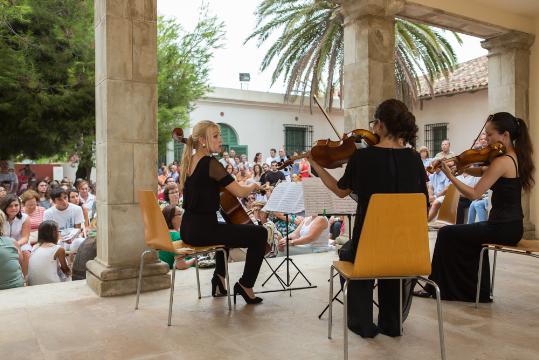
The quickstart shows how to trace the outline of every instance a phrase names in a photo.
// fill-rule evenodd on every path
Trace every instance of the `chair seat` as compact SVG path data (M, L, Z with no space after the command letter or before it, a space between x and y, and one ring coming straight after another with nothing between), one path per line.
M529 253L539 253L539 240L521 240L514 246L503 245L497 244L493 244L487 243L481 245L486 246L495 249L504 249Z
M354 263L347 261L335 261L334 260L333 265L338 272L343 276L347 278L353 278Z
M193 246L186 243L180 240L181 241L176 241L172 243L176 251L176 254L181 255L187 255L196 253L200 252L204 252L211 251L217 249L224 248L224 245L197 246Z

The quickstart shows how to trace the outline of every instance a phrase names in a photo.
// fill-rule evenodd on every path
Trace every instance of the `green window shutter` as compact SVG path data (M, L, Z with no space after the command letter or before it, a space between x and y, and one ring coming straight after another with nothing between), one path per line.
M219 123L220 128L221 130L221 134L222 140L224 145L228 145L229 146L238 144L238 139L236 131L230 126L228 125L223 123Z
M301 152L305 151L311 148L312 144L312 134L313 130L311 125L307 125L303 126L299 125L288 125L284 124L285 140L285 150L287 154L291 155L294 151Z

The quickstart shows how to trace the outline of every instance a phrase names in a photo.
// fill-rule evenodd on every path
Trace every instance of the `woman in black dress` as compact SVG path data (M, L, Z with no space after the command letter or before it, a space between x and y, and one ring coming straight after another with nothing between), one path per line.
M218 161L210 155L220 151L222 142L219 126L211 121L201 121L195 125L183 151L180 178L180 189L183 189L183 207L185 211L180 230L182 239L188 244L196 246L224 245L228 248L247 248L244 271L243 275L234 286L234 302L236 302L236 294L240 294L248 304L260 303L262 299L255 296L252 290L259 272L265 251L267 231L263 226L249 225L223 224L217 222L217 212L219 208L219 188L224 187L237 197L243 198L259 188L259 184L239 185ZM222 296L227 294L224 279L225 275L224 256L219 252L216 256L216 267L212 282L212 296Z
M429 278L438 284L442 299L473 302L475 299L480 252L484 243L492 243L504 245L516 245L523 235L523 214L521 204L521 189L529 190L534 181L533 176L532 148L527 126L523 121L506 112L501 112L490 116L485 125L488 144L499 142L506 146L506 154L495 158L488 167L469 168L465 170L470 175L482 177L473 189L460 181L452 174L453 162L442 163L442 169L462 195L472 200L481 198L485 191L492 189L492 207L487 221L470 224L447 226L439 230L432 260L432 272ZM490 302L490 269L487 255L483 263L479 302ZM427 284L424 291L414 292L416 296L431 297L434 293L434 289Z
M352 239L344 245L339 253L340 259L353 262L369 200L372 194L381 193L424 193L426 203L428 199L425 170L419 155L413 148L406 147L405 143L415 147L417 129L414 116L401 101L390 99L380 104L376 110L372 124L372 131L380 137L380 141L377 145L357 150L349 160L343 177L338 181L310 157L309 161L326 186L338 196L343 197L353 193L358 202ZM379 310L378 325L373 324L373 280L351 281L348 293L348 328L363 337L375 337L379 332L391 336L400 336L399 316L399 280L380 280L378 290ZM403 302L406 316L411 304L412 283L408 280L403 287Z

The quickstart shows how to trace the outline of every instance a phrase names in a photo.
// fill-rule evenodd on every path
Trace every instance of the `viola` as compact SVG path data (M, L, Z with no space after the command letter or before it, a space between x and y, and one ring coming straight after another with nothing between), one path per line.
M452 161L456 165L456 174L461 174L468 166L479 164L488 164L495 158L506 153L506 148L502 143L499 142L491 144L479 150L473 149L466 150L457 156L441 160L435 160L431 165L426 168L427 172L434 173L437 169L441 167L442 162Z
M345 134L340 141L333 141L329 139L317 140L316 144L308 151L295 156L290 157L288 160L279 164L278 169L282 169L293 164L295 160L310 156L321 166L328 169L334 169L348 162L348 160L354 153L356 149L356 143L363 141L370 146L377 144L379 141L379 136L367 130L361 129L357 129Z

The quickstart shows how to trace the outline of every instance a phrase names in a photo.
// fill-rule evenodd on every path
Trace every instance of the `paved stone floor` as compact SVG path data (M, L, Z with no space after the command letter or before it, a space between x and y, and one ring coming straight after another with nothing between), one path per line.
M0 359L270 359L342 359L342 306L334 306L334 340L327 340L327 316L320 320L316 316L327 303L329 264L336 254L315 254L294 257L297 263L317 288L285 293L263 293L264 303L257 306L247 306L239 298L238 305L229 313L225 298L209 298L211 270L201 270L202 289L206 296L197 300L194 269L177 272L173 322L173 326L167 327L168 290L142 294L139 311L133 311L135 295L111 298L99 298L88 289L83 281L0 291ZM498 259L495 303L481 304L479 309L468 303L443 302L443 310L448 359L539 359L539 260L501 253ZM366 340L350 332L350 359L440 359L435 300L415 298L402 338L390 338L382 335ZM240 274L243 263L231 264L231 281L235 281ZM260 280L266 279L269 270L264 264ZM277 288L277 281L270 281L265 288ZM298 278L297 285L305 284ZM281 259L272 259L273 264Z

